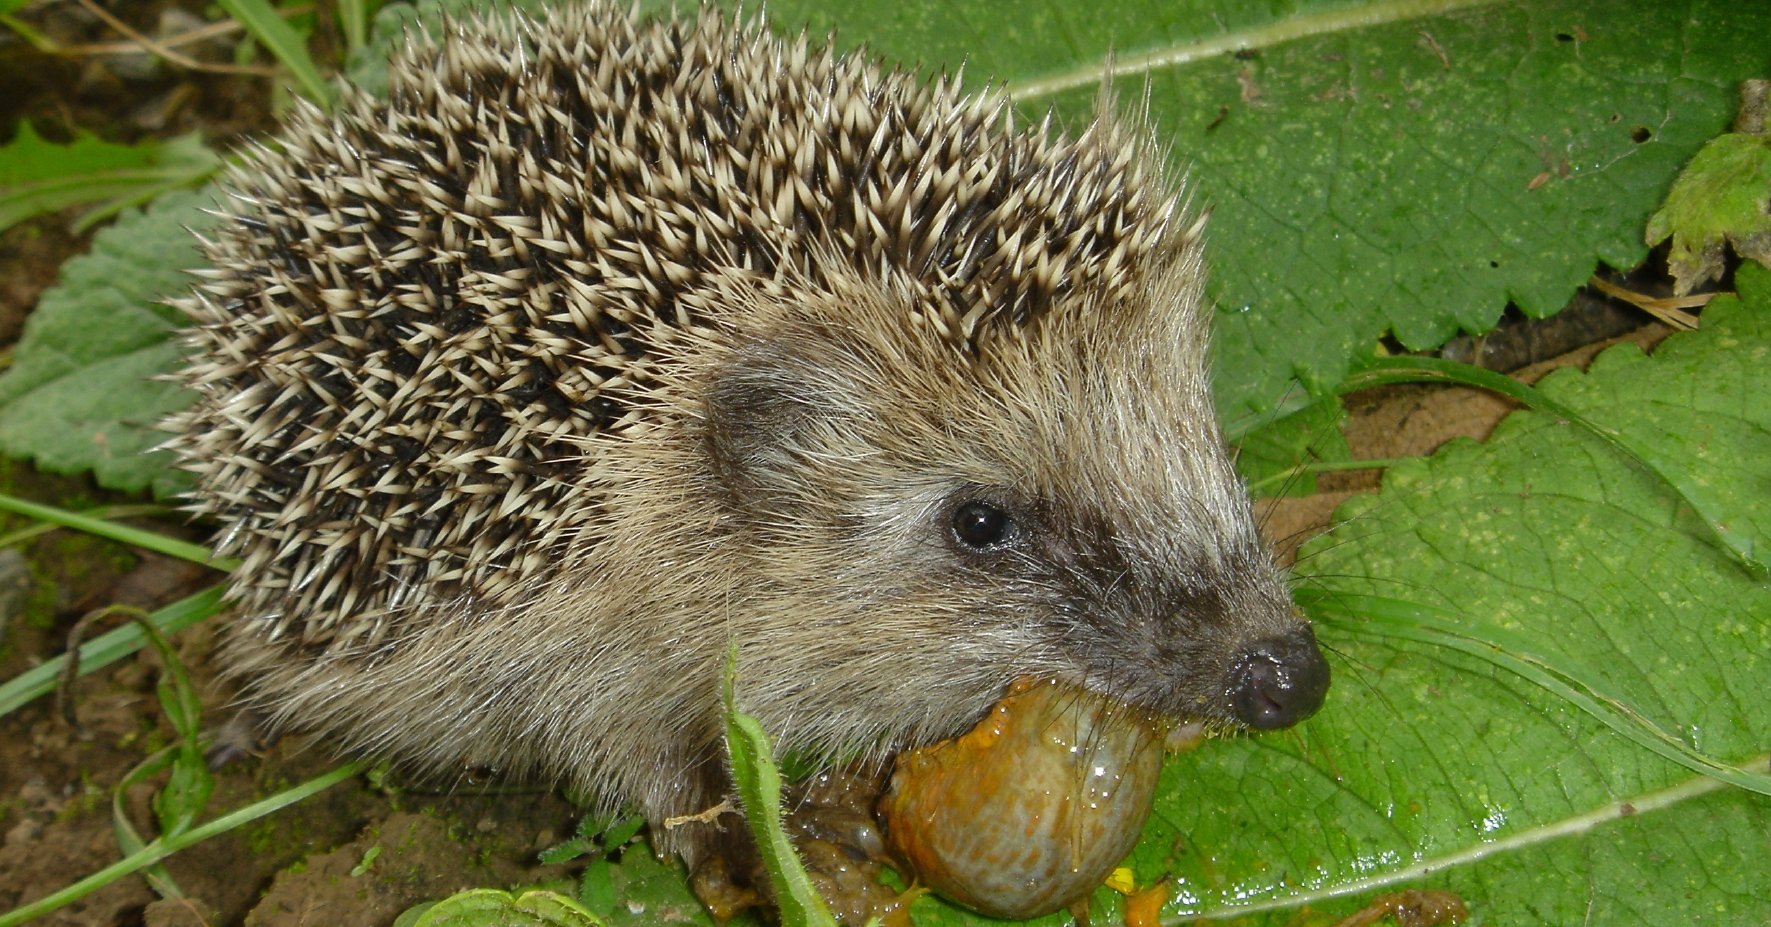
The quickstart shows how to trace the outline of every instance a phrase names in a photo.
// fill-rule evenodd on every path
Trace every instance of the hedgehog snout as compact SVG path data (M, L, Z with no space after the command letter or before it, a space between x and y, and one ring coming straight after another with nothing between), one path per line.
M1257 640L1245 645L1232 662L1226 685L1226 698L1234 717L1242 724L1258 730L1271 730L1289 727L1310 717L1322 706L1330 679L1330 671L1308 624L1288 633Z

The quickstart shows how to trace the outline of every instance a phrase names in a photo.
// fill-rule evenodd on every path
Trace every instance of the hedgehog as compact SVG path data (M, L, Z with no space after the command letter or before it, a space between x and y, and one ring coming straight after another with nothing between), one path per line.
M1104 113L1073 135L1017 121L1001 99L963 94L956 76L921 78L818 41L774 38L760 21L708 10L650 20L594 2L531 18L458 20L396 54L385 99L348 89L330 114L308 107L234 168L187 312L191 408L168 423L180 464L196 476L191 509L218 525L216 555L238 559L222 665L269 730L316 731L341 748L445 776L487 767L642 811L658 847L697 863L715 843L710 823L662 824L716 806L729 793L719 692L728 647L738 649L738 700L787 751L822 762L886 756L969 729L1017 677L1054 678L1175 719L1227 730L1285 728L1318 710L1329 670L1254 519L1217 425L1210 393L1202 228L1144 124Z

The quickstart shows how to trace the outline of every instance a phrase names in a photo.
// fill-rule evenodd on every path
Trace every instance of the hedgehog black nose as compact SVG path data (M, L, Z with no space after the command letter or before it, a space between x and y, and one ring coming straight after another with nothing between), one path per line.
M1306 626L1285 636L1262 639L1247 645L1234 662L1228 680L1227 695L1234 716L1243 724L1259 730L1270 730L1288 727L1313 715L1322 705L1330 678L1330 671L1318 647L1312 630Z

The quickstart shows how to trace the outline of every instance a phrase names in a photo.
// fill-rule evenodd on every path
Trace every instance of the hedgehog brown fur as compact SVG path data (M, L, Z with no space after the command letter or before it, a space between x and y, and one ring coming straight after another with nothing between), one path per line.
M801 40L785 42L714 12L647 23L596 3L533 21L456 23L441 44L417 40L395 61L388 100L348 92L332 116L309 109L232 173L231 223L206 244L212 266L193 300L189 383L202 398L172 425L184 465L199 476L194 508L221 523L217 553L241 558L233 587L240 614L223 660L272 724L322 730L346 746L448 773L477 763L566 782L610 802L636 802L652 821L705 809L724 794L717 687L729 641L740 646L739 701L790 749L879 756L968 728L1018 675L1058 676L1179 717L1271 728L1315 711L1327 672L1262 542L1215 426L1208 392L1199 223L1184 220L1150 142L1106 118L1069 140L1013 125L1002 107ZM706 834L692 825L663 838L693 856Z

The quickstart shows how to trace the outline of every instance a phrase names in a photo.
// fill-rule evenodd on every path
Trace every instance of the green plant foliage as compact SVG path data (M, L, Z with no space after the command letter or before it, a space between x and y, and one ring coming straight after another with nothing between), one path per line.
M1457 383L1481 388L1516 401L1527 407L1553 415L1570 425L1580 427L1624 457L1633 460L1667 487L1679 502L1690 507L1719 546L1735 553L1744 569L1759 577L1771 572L1757 556L1758 538L1754 532L1737 530L1730 517L1736 514L1728 499L1719 499L1706 474L1685 474L1666 456L1666 442L1651 435L1644 440L1624 430L1604 427L1550 394L1483 368L1439 358L1416 356L1396 356L1373 359L1358 373L1343 383L1343 389L1402 382Z
M0 718L53 690L65 668L64 654L0 683ZM80 648L78 673L83 676L133 654L145 644L143 631L133 623L113 630L86 642ZM160 609L148 618L161 634L171 634L211 617L220 610L223 590L218 585Z
M638 847L624 854L618 864L587 868L585 885L580 885L581 901L603 918L610 927L715 927L714 922L690 890L685 869L679 860L659 860L647 847Z
M588 815L578 822L574 836L559 844L542 851L538 856L541 862L552 865L583 858L596 858L621 849L644 828L644 817L634 815L605 820Z
M150 616L137 609L117 605L113 611L131 617L131 625L144 635L159 655L162 669L156 688L162 711L174 730L178 741L145 760L115 785L112 791L113 832L124 857L139 853L148 845L136 829L126 808L128 790L165 770L170 772L164 784L154 793L152 804L160 829L160 839L174 839L190 830L206 808L215 784L203 752L201 703L181 659ZM182 891L163 867L156 864L143 873L161 897L183 897Z
M814 888L782 825L782 777L775 763L772 743L757 721L739 709L734 694L738 672L738 646L735 642L729 652L723 689L727 749L731 764L732 781L744 811L745 819L773 885L783 927L835 927L835 920Z
M91 470L103 486L132 492L148 488L166 497L188 485L186 476L169 468L169 454L145 453L167 437L154 427L166 414L188 405L189 397L176 385L154 379L175 368L180 351L170 336L179 323L176 311L159 301L190 287L189 271L201 263L196 241L188 230L203 230L216 221L201 210L215 201L214 191L168 193L144 211L133 211L95 237L90 253L69 260L63 267L61 283L43 295L20 340L12 368L0 377L0 452L30 458L47 471L73 473Z
M336 88L321 75L318 65L308 53L305 39L281 17L267 0L217 0L218 4L233 18L242 24L257 41L264 45L295 78L306 97L324 106L330 104L336 95Z
M461 892L442 901L425 905L404 914L396 921L396 927L603 927L603 922L572 899L550 891L528 891L520 895L491 889L478 889Z
M580 820L573 837L540 853L537 858L543 863L555 865L578 859L587 859L579 879L578 900L593 913L619 923L621 911L631 913L625 904L624 895L617 886L617 870L614 857L638 842L645 823L643 816L631 815L610 820L587 816ZM682 873L668 871L664 876L681 884ZM629 867L624 874L632 881L638 867ZM634 852L643 854L648 851L642 847ZM694 906L693 898L687 898L688 905Z
M1351 451L1341 428L1345 415L1338 398L1329 397L1283 415L1248 416L1252 427L1238 436L1234 423L1225 429L1238 451L1236 463L1255 495L1310 495L1316 490L1314 474L1300 472L1295 465L1300 461L1318 463L1351 461Z
M310 798L317 793L363 772L365 763L352 761L297 785L193 827L179 835L162 835L118 861L71 884L0 914L0 927L15 927L63 907L122 878L143 870L183 849Z
M1664 205L1650 218L1645 241L1654 246L1670 237L1672 241L1668 262L1681 294L1702 283L1721 276L1724 266L1724 247L1731 244L1744 257L1771 267L1771 134L1730 133L1713 139L1701 149L1675 183Z
M77 133L73 141L64 145L44 141L28 123L20 123L13 141L0 148L0 232L30 217L82 204L98 204L75 223L77 230L171 189L192 185L216 171L221 159L193 133L167 140L146 140L128 145L106 142L88 133Z

